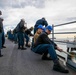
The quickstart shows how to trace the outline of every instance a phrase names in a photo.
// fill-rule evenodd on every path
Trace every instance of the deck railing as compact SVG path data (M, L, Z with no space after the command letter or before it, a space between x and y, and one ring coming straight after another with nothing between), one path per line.
M76 32L68 32L70 31L66 32L59 32L55 33L54 30L55 32L55 27L58 27L70 24L76 23L76 21L72 21L72 22L65 23L56 25L52 25L53 28L52 33L52 40L55 41L54 38L55 40L55 34L76 34ZM71 42L65 41L66 42L62 41L56 41L56 42L69 43ZM76 42L72 42L72 44L76 44Z
M55 34L60 34L60 35L63 34L76 34L76 32L72 31L74 32L68 32L70 31L66 32L65 31L63 32L55 32L57 33L53 32L55 31L55 27L58 27L71 24L76 23L76 21L72 21L72 22L65 23L56 25L52 25L53 28L52 33L52 40L55 42L63 43L67 44L67 52L69 52L73 50L73 48L76 50L76 46L75 48L76 44L76 40L74 41L64 40L66 41L62 40L59 40L55 38ZM69 47L71 46L75 46L73 47ZM71 44L72 45L70 45L70 44Z
M57 32L55 33L55 27L59 27L64 25L68 25L71 24L76 23L76 21L72 21L72 22L65 23L56 25L52 25L53 28L52 33L52 40L55 42L63 43L67 44L67 52L69 52L75 50L76 50L76 41L75 43L76 40L73 42L61 40L58 40L54 38L55 36L55 34L59 34L59 35L64 34L74 34L72 35L76 34L76 32L73 31L72 33L71 30L67 32L63 31L65 32ZM61 55L57 53L58 56L66 60L64 62L65 66L66 64L75 70L76 70L76 63L67 57L69 57L67 54L66 58Z

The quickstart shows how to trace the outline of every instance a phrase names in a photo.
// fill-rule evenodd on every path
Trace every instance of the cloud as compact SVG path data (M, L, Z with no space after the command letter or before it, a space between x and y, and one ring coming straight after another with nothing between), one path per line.
M3 13L2 17L4 18L4 24L5 30L12 29L18 24L21 18L24 18L27 23L27 26L28 28L35 25L35 22L39 19L43 17L47 18L46 19L50 25L53 24L57 25L58 24L69 22L71 21L75 21L76 19L76 0L0 0L0 11L1 9ZM61 27L60 28L61 30Z
M2 7L6 7L19 8L23 8L27 6L33 6L39 8L43 8L44 6L45 0L1 0L0 3L1 8ZM5 3L5 1L6 1L6 2Z
M76 2L75 0L59 0L53 1L55 0L50 1L48 0L45 7L46 7L46 10L44 11L46 11L48 15L47 15L51 20L54 24L65 23L63 22L68 22L67 19L68 18L70 18L73 17L71 18L76 17L76 13L75 15L76 11L76 4L75 6ZM71 19L68 21L73 21ZM76 19L72 19L75 20L76 20ZM50 12L50 16L49 14Z

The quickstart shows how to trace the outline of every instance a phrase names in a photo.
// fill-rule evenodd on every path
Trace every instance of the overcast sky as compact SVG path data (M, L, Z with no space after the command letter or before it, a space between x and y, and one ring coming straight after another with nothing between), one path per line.
M0 10L4 13L2 14L4 15L0 16L4 18L4 26L5 32L10 29L14 29L14 28L19 22L21 18L24 18L27 24L27 26L28 28L32 26L34 26L35 22L39 19L43 17L45 17L49 24L49 25L54 24L58 24L74 21L76 21L76 0L0 0ZM59 29L62 30L66 30L67 27L70 31L70 29L75 31L76 25L74 24L70 25L65 27L65 26L59 28L58 31Z

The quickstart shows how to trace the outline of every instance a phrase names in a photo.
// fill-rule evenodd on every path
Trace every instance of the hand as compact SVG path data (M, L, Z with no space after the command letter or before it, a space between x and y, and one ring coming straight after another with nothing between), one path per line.
M63 49L58 49L58 51L63 52Z
M57 46L57 50L61 52L63 52L63 49L62 49Z

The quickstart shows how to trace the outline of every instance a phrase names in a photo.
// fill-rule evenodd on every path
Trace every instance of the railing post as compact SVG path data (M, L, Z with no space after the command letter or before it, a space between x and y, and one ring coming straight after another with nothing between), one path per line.
M52 40L54 43L54 25L52 24L53 29L52 32Z

